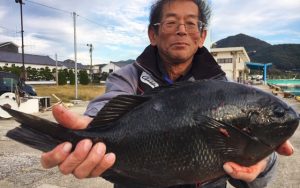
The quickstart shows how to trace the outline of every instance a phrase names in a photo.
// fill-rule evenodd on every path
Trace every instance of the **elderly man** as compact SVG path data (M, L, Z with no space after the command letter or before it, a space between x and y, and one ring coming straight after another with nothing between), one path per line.
M58 122L66 127L74 129L84 129L92 119L104 105L107 101L116 96L122 94L141 94L158 86L169 85L177 82L189 80L212 79L217 79L226 80L225 74L221 69L207 50L203 45L207 34L206 27L210 14L210 10L205 1L197 0L158 0L152 5L150 16L150 23L148 29L148 35L151 43L137 59L135 63L129 65L110 75L107 81L107 90L105 94L94 99L89 105L84 116L78 116L60 106L53 107L53 114ZM42 165L46 168L57 166L63 174L68 174L72 173L76 178L98 177L115 163L116 157L114 153L106 153L105 143L98 143L93 146L91 140L83 140L76 145L76 149L71 153L71 143L64 143L58 146L53 150L42 155ZM265 187L271 176L276 162L276 153L250 167L243 167L237 164L229 162L224 165L224 170L233 178L229 181L237 187ZM208 183L200 186L207 187L226 187L226 179L222 178ZM285 142L278 150L279 154L292 155L293 149L289 142ZM179 187L196 187L200 185L182 185ZM116 185L114 187L125 188L125 185Z

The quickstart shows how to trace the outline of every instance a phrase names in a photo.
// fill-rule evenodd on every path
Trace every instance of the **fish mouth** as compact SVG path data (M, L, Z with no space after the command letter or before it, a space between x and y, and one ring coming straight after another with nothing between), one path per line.
M295 132L298 127L299 123L299 119L297 118L293 120L291 120L284 125L280 126L276 126L271 132L272 137L269 136L267 137L260 136L260 138L256 137L257 141L273 149L275 149L280 145L290 138Z

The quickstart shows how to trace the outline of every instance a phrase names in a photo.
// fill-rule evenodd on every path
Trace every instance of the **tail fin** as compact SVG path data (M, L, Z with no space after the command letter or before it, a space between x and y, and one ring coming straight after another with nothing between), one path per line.
M40 118L36 116L24 113L14 110L8 108L0 105L0 107L4 110L10 114L17 122L21 123L21 126L9 131L6 136L14 140L27 145L33 148L43 151L48 151L52 149L57 145L63 142L68 141L74 144L79 141L78 135L66 128L56 123Z
M21 125L21 126L7 132L6 136L18 142L22 143L35 149L42 150L40 151L46 152L51 150L56 146L62 142L58 140L53 138L48 135L44 134L42 134L39 132Z

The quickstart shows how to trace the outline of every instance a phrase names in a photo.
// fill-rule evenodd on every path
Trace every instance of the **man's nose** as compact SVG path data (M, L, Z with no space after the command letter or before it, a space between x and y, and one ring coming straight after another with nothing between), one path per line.
M187 34L186 27L186 25L184 24L178 24L177 28L177 32L175 33L182 35L183 35Z

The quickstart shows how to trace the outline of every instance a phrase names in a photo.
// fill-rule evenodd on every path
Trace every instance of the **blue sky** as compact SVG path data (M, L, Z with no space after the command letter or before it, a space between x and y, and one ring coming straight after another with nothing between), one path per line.
M94 0L90 1L74 0L23 0L25 4L23 8L25 53L43 55L47 55L53 58L57 54L59 60L74 59L73 36L73 18L71 12L76 12L78 15L76 20L77 24L77 61L85 64L89 64L89 49L87 44L93 44L94 48L93 55L93 63L97 64L130 59L135 59L149 43L147 35L148 15L151 3L155 0ZM210 0L212 11L212 16L209 27L209 34L206 41L207 46L214 42L227 37L242 33L258 38L272 44L295 43L300 44L300 0L254 0L250 1L232 0ZM13 0L0 0L0 42L11 41L21 46L20 21L20 6Z

